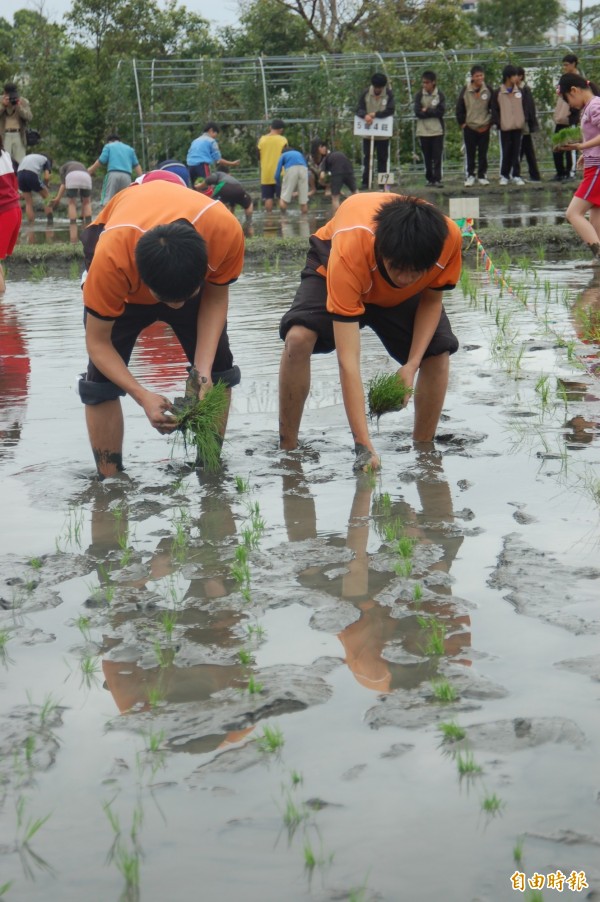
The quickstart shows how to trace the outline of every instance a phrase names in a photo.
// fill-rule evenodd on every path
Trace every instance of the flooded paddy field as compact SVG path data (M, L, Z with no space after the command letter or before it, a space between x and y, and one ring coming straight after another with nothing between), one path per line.
M277 450L278 320L296 290L297 270L247 271L232 290L229 334L243 382L236 388L221 472L209 475L191 468L182 447L153 431L139 408L126 398L126 477L97 484L75 382L85 363L80 290L77 279L11 280L0 306L0 492L0 896L22 902L101 900L292 900L501 902L562 872L565 895L593 899L600 895L600 719L598 715L600 668L600 410L597 348L589 341L600 305L599 273L578 263L520 260L496 278L472 269L445 304L462 347L452 360L450 385L436 446L412 447L412 409L381 418L376 443L383 461L380 474L356 476L333 355L315 360L301 451ZM186 372L168 332L158 328L142 339L131 367L144 383L172 397L182 391ZM364 376L393 368L377 339L364 332ZM541 898L553 899L558 891L544 887Z

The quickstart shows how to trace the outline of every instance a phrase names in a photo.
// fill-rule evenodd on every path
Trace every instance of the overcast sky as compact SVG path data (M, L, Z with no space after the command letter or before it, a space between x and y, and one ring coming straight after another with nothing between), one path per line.
M193 12L197 13L217 27L223 25L230 25L235 23L238 17L237 12L238 8L236 0L186 0L179 0L180 4ZM0 15L12 24L14 12L20 9L28 9L40 10L40 0L1 0L0 7ZM63 16L71 7L71 0L43 0L43 14L51 21L61 22Z

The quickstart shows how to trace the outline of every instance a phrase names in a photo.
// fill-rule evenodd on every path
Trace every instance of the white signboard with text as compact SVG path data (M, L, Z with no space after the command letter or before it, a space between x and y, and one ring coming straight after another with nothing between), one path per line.
M382 118L375 118L369 126L362 117L355 116L354 121L354 135L366 138L391 138L393 133L393 116Z

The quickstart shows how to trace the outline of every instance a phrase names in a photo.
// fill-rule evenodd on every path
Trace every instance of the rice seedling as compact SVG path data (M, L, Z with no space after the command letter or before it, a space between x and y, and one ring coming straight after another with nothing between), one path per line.
M432 682L432 690L436 700L445 703L449 703L454 701L458 698L458 694L455 688L445 679L443 679Z
M459 751L456 756L456 762L458 771L460 776L470 776L482 773L482 768L476 763L472 752L466 751L464 754Z
M541 399L542 408L544 408L548 405L550 392L549 379L548 375L543 375L538 378L534 389Z
M411 575L413 568L412 560L408 559L402 559L396 562L394 566L394 570L397 575L407 578Z
M72 260L69 267L69 271L68 278L74 281L81 279L81 268L79 262L76 260Z
M162 730L158 732L150 732L145 734L146 744L146 751L155 754L161 751L162 745L165 739L165 732Z
M386 413L401 410L405 405L407 399L413 393L412 389L405 385L397 375L393 374L378 374L369 381L367 394L369 414L371 418L375 417L378 423L381 416Z
M414 548L417 543L416 538L406 535L402 535L398 540L395 547L396 552L404 559L412 559Z
M159 619L167 640L171 642L172 640L174 629L177 623L177 615L174 611L168 610L162 611Z
M13 663L14 663L8 652L7 646L10 638L10 634L8 630L0 630L0 662L6 667Z
M67 513L61 534L55 539L56 548L59 553L64 553L68 547L74 547L81 548L82 540L83 518L83 509L79 507L70 507Z
M396 518L395 520L386 523L383 528L383 537L387 543L391 544L397 540L403 533L404 525L400 518Z
M434 618L427 618L417 615L417 621L422 630L426 632L427 636L425 644L423 649L423 653L429 656L440 656L445 654L445 644L446 628L444 624Z
M513 860L518 864L522 863L523 857L524 839L521 835L516 841L513 850Z
M544 898L542 892L536 889L529 889L524 897L525 902L544 902Z
M9 891L13 884L13 881L9 881L0 886L0 899Z
M161 669L164 669L172 665L174 659L176 654L176 648L172 647L165 649L164 650L158 640L153 643L153 649L156 661Z
M578 143L582 141L581 130L579 126L568 126L554 133L551 137L553 149L557 149L562 146L574 143Z
M34 281L41 281L46 277L48 273L46 264L43 261L32 266L29 273L29 277Z
M256 680L253 674L251 674L248 681L247 688L248 693L252 695L255 694L260 694L263 690L263 684Z
M26 817L26 811L27 801L25 797L21 795L17 799L15 804L17 828L17 846L20 847L27 845L39 831L44 824L49 820L51 814L37 818Z
M391 498L388 492L383 493L373 496L372 511L373 516L389 516L391 512L391 507L392 505Z
M296 787L303 783L303 778L301 774L294 770L290 773L290 778L292 786Z
M51 694L48 694L39 709L38 713L38 717L41 731L42 730L46 729L49 721L58 707L58 702L54 700ZM30 704L33 704L31 698L28 693L28 700Z
M266 724L263 730L262 735L257 738L257 746L262 753L269 754L273 754L279 751L283 746L285 741L281 730L277 727L271 727Z
M248 561L248 549L246 545L239 545L236 549L234 555L235 560L231 567L231 575L240 588L244 597L249 600L250 581L251 577Z
M412 592L413 601L416 603L420 602L423 596L423 587L421 583L415 583L413 587L413 594Z
M307 820L310 814L309 809L303 804L298 806L289 791L286 791L285 803L283 813L283 822L287 830L289 840L292 839L296 831L303 822Z
M33 568L37 570L38 570L42 567L43 563L42 559L38 557L34 557L29 560L29 565Z
M160 686L148 687L147 696L148 703L151 709L154 710L165 702L165 694Z
M100 670L97 656L88 654L84 654L80 660L80 668L83 680L89 688Z
M244 666L249 666L253 664L254 658L251 652L246 649L240 649L238 652L238 656L240 663Z
M247 494L250 490L250 484L249 479L245 479L238 475L235 478L235 484L236 490L238 494Z
M482 810L487 814L491 816L498 814L504 805L504 804L495 793L485 797L482 802Z
M600 342L600 310L592 305L578 308L576 312L576 320L579 326L582 340L586 342L590 342L595 343Z
M266 635L266 630L262 625L257 623L258 624L251 624L247 625L246 630L246 634L249 639L254 638L258 640L263 639Z
M448 722L442 722L438 724L438 729L442 732L444 741L453 742L458 742L465 738L466 733L465 730L452 720Z
M180 509L178 513L172 520L172 525L174 529L174 533L171 545L173 557L177 560L181 561L185 558L189 544L189 515L184 509Z
M33 764L33 755L35 750L36 744L36 739L34 735L28 735L24 743L24 749L26 762L28 767L31 768Z
M227 388L224 383L218 382L200 399L183 398L179 405L175 404L175 417L178 431L182 434L185 450L192 446L196 452L196 464L202 466L208 472L214 472L220 467L222 441L221 432L228 407L229 399Z

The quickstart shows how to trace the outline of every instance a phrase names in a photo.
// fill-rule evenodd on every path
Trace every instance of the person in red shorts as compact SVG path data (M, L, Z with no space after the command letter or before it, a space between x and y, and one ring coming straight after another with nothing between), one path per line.
M17 240L21 224L22 216L20 204L17 179L10 154L4 148L2 137L0 137L0 296L5 293L5 279L2 261L11 255Z
M565 145L560 149L568 151L576 150L581 151L582 155L577 162L577 168L583 167L583 180L577 189L566 212L566 218L579 236L590 247L595 263L600 263L600 95L600 89L593 83L573 72L561 76L558 88L560 95L568 104L571 109L580 111L580 124L583 140Z
M310 360L312 353L337 352L344 407L354 439L356 459L354 469L377 468L381 465L368 431L360 363L360 329L367 325L377 334L388 353L401 365L397 375L409 389L416 381L414 442L432 442L445 398L449 371L449 356L459 348L442 304L442 291L452 289L460 277L462 236L459 227L432 205L417 198L391 194L383 196L374 193L353 195L345 200L331 220L311 236L308 256L295 299L280 323L280 337L286 342L280 365L280 448L296 449L303 408L310 388Z
M199 398L217 381L223 381L229 389L240 382L240 370L233 362L226 326L230 284L241 274L245 242L240 224L223 204L193 192L183 185L160 179L140 183L116 194L82 235L88 271L83 287L88 368L79 381L79 393L86 408L86 423L100 479L114 475L123 469L122 453L124 426L120 398L128 393L143 409L152 426L165 435L175 428L169 399L142 386L127 367L139 332L156 321L168 322L177 337L191 366L189 384L199 385Z

